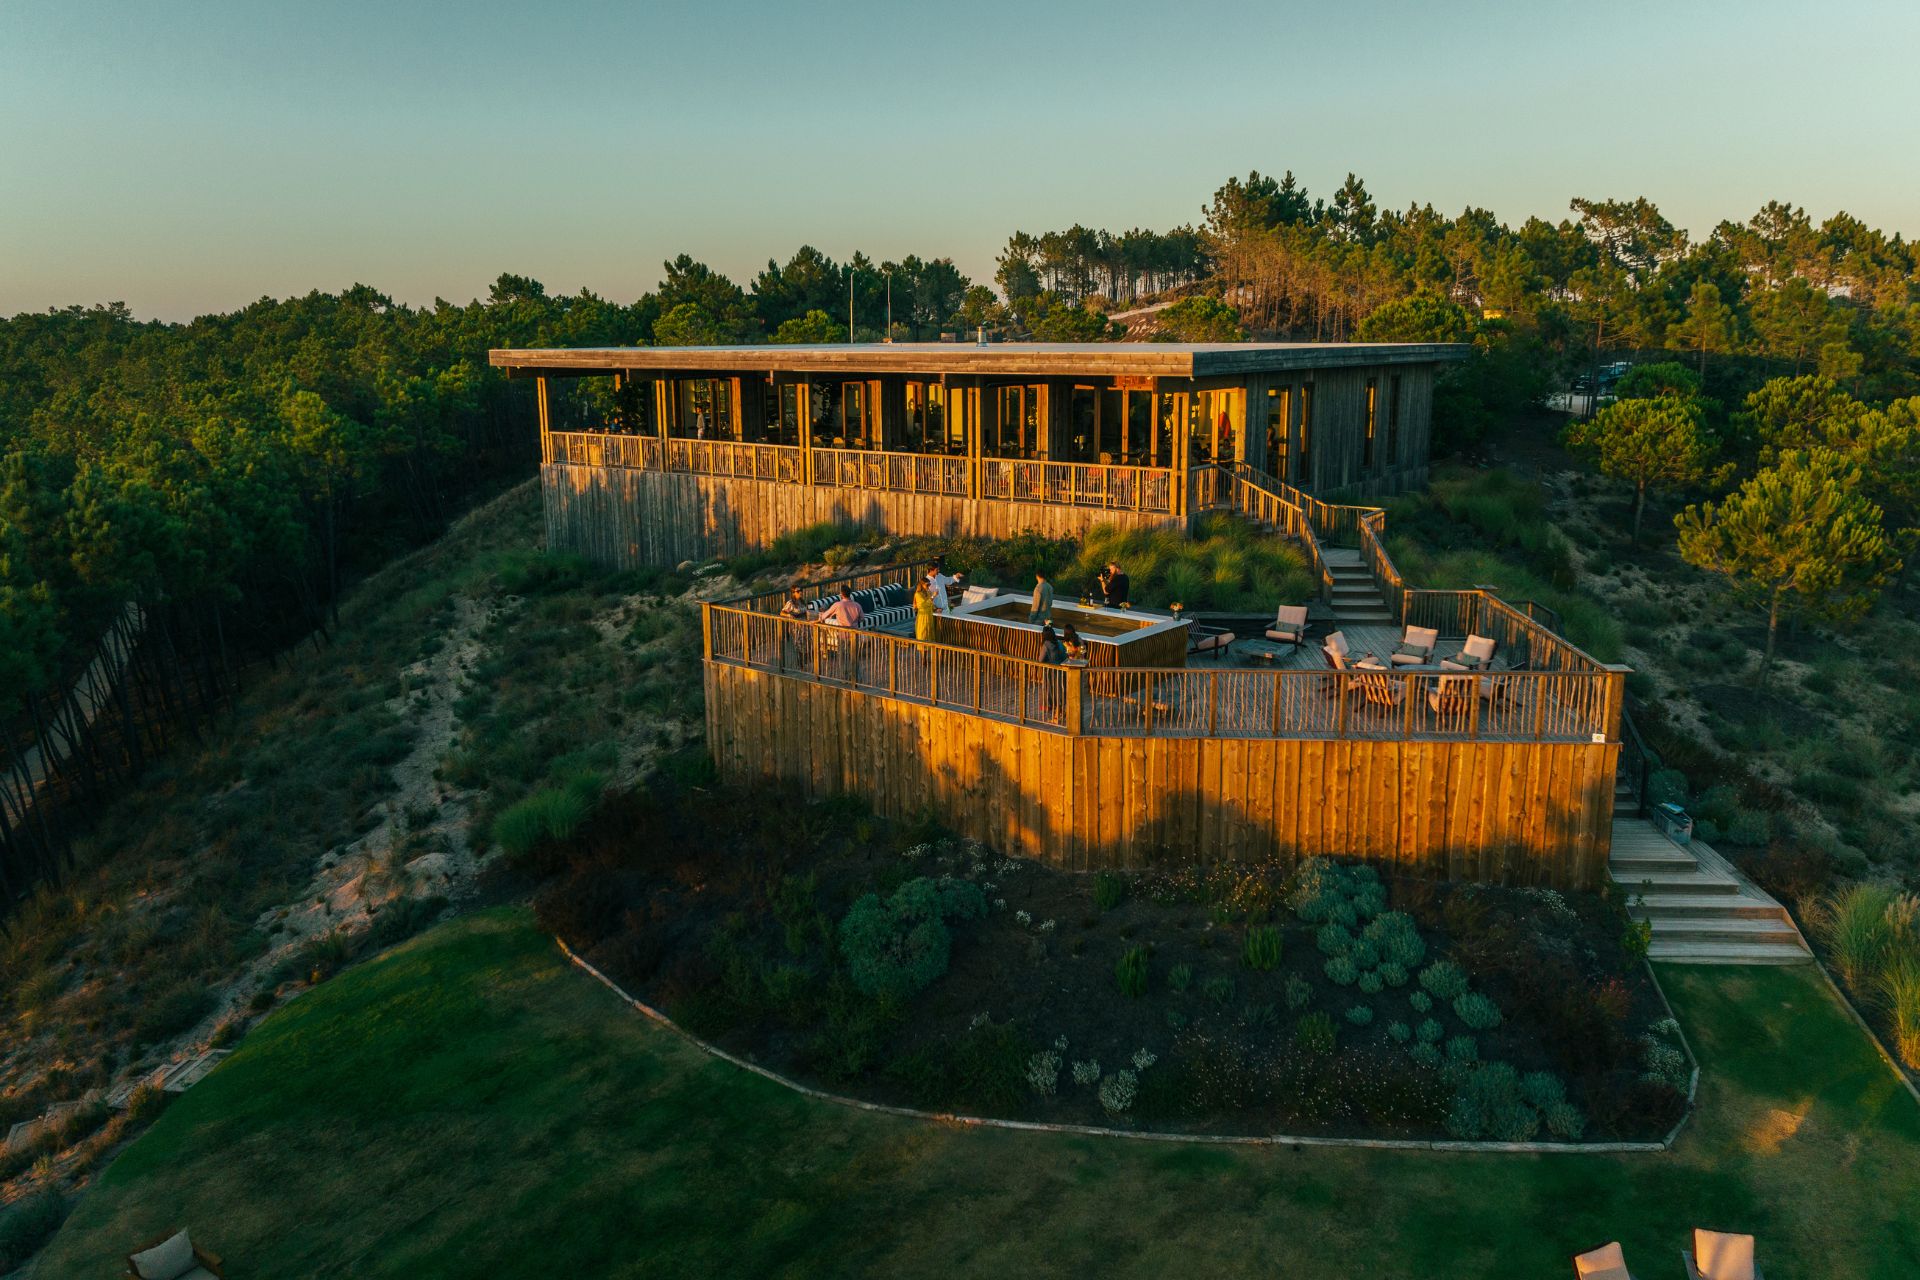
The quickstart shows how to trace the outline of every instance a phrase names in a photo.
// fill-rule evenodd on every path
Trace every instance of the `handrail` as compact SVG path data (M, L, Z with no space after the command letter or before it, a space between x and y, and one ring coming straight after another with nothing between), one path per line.
M758 613L777 613L793 586L800 587L805 598L814 599L834 593L843 585L852 591L897 585L911 587L920 580L932 561L896 563L787 585L783 587L713 602L718 605L739 608Z
M797 483L801 478L801 451L797 446L718 439L699 439L599 432L549 432L547 442L547 460L569 464L723 476Z
M1151 514L1173 514L1176 510L1176 469L1112 464L1096 464L987 457L980 460L980 498L1144 512Z
M811 451L813 483L832 487L878 489L901 492L969 496L969 459L962 455L904 453L815 446Z
M702 605L706 660L1031 725L1075 736L1362 739L1584 743L1608 732L1613 673L1553 671L1439 672L1145 668L1068 668L881 632L853 630L710 603Z
M1645 817L1648 806L1651 775L1660 762L1658 755L1647 745L1632 716L1628 699L1623 698L1620 713L1620 738L1622 745L1620 760L1620 770L1632 779L1636 816Z

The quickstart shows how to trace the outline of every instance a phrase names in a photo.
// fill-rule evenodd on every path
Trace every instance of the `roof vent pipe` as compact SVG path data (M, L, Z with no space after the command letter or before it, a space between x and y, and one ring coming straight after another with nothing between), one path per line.
M977 332L977 345L982 346L987 346L987 339L985 334L984 325L978 325Z

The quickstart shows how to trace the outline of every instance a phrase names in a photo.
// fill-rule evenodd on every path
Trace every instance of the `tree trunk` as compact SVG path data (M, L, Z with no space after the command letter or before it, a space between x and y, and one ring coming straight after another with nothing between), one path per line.
M1764 687L1775 657L1778 624L1782 595L1780 590L1776 589L1771 598L1769 607L1767 637L1763 660L1756 683L1757 687Z
M1630 545L1637 547L1640 543L1640 534L1647 490L1646 481L1636 482L1635 497L1630 528Z

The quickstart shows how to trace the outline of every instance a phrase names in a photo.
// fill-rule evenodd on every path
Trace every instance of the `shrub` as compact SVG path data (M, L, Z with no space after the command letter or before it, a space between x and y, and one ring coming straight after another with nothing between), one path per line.
M1071 1068L1072 1078L1075 1084L1084 1086L1093 1084L1099 1080L1101 1076L1100 1065L1097 1060L1075 1061Z
M1029 1059L1026 1072L1026 1079L1035 1092L1044 1097L1051 1097L1057 1092L1059 1077L1062 1065L1061 1055L1052 1049L1035 1054Z
M1131 998L1139 998L1146 993L1148 982L1149 959L1146 949L1141 946L1134 946L1124 953L1116 963L1115 970L1116 981L1122 994Z
M985 899L976 885L943 877L939 882L924 877L906 882L885 902L871 892L855 902L841 921L838 931L841 951L855 986L869 995L907 996L924 989L945 973L950 959L951 935L946 923L949 918L978 919L985 911Z
M1621 947L1629 966L1637 966L1646 960L1649 954L1652 938L1652 922L1647 919L1630 919L1622 926Z
M1357 968L1367 972L1378 967L1381 959L1379 945L1371 939L1361 938L1355 942L1352 948L1347 952L1348 958L1352 959Z
M134 1026L134 1038L138 1043L145 1044L163 1040L185 1031L199 1023L214 1007L214 995L202 984L183 980L171 986L158 996L141 1007Z
M1381 964L1377 971L1380 981L1389 987L1397 988L1405 985L1410 977L1408 969L1397 962L1389 960Z
M65 1196L53 1191L44 1191L19 1200L0 1211L0 1268L8 1272L23 1266L59 1230L71 1207Z
M1203 988L1204 994L1215 1003L1224 1005L1232 998L1234 991L1234 983L1232 978L1224 976L1217 976L1207 980Z
M1569 1141L1578 1141L1584 1129L1584 1118L1579 1109L1569 1102L1561 1100L1551 1102L1540 1108L1541 1115L1549 1132L1556 1137Z
M1099 1087L1098 1097L1102 1107L1109 1115L1118 1116L1131 1108L1137 1095L1138 1078L1133 1071L1123 1069L1106 1078Z
M1353 961L1345 956L1337 956L1325 962L1323 970L1329 980L1340 986L1349 986L1354 984L1360 975Z
M1171 989L1177 992L1184 992L1190 987L1193 976L1193 971L1190 965L1183 963L1174 966L1168 973L1168 984Z
M1565 1087L1559 1077L1548 1071L1534 1071L1526 1074L1520 1081L1521 1093L1528 1103L1543 1112L1551 1105L1565 1101Z
M1383 989L1385 984L1381 975L1376 970L1360 974L1357 985L1362 992L1369 995L1378 995Z
M1251 1030L1262 1030L1276 1025L1278 1020L1274 1007L1269 1004L1256 1004L1246 1006L1241 1012L1241 1022Z
M1433 1003L1432 997L1422 990L1415 990L1409 994L1408 999L1411 1006L1416 1012L1424 1014L1431 1011Z
M1419 980L1422 987L1436 1000L1451 1001L1466 993L1468 985L1467 976L1461 968L1450 961L1440 960L1429 966L1420 973Z
M1480 993L1469 993L1456 998L1452 1006L1456 1015L1464 1025L1473 1030L1489 1030L1499 1026L1502 1020L1498 1007L1491 999Z
M1650 1035L1643 1037L1643 1063L1645 1070L1642 1077L1646 1082L1661 1084L1680 1092L1684 1092L1690 1079L1690 1071L1685 1055L1679 1049Z
M1295 1044L1304 1052L1316 1055L1324 1055L1332 1053L1336 1040L1336 1030L1332 1020L1326 1013L1314 1013L1303 1016L1296 1022L1293 1037Z
M1770 837L1770 824L1766 813L1750 810L1740 810L1727 826L1726 837L1729 843L1742 846L1757 847L1766 845Z
M1422 1021L1417 1030L1417 1035L1420 1042L1428 1044L1437 1044L1442 1038L1444 1034L1444 1027L1435 1019L1429 1018Z
M1243 949L1243 959L1248 967L1257 971L1270 971L1278 966L1281 958L1282 944L1280 931L1272 925L1260 925L1248 930Z
M544 843L563 841L572 838L591 815L605 786L604 776L596 771L582 770L555 785L543 787L510 806L495 818L490 831L491 839L510 861L523 862Z
M1476 1039L1472 1036L1463 1034L1449 1038L1446 1043L1445 1052L1449 1060L1457 1062L1472 1062L1478 1060L1478 1049Z
M1374 1017L1374 1012L1371 1007L1363 1004L1357 1004L1348 1008L1345 1014L1346 1020L1357 1026L1365 1026L1371 1023Z
M1503 1063L1487 1063L1472 1071L1461 1084L1447 1118L1447 1130L1454 1137L1465 1140L1491 1139L1506 1142L1528 1141L1537 1133L1540 1118L1521 1096L1519 1078L1513 1068Z
M1285 1001L1290 1012L1299 1012L1311 1002L1312 990L1311 984L1300 974L1289 974L1284 987Z
M1384 911L1386 904L1385 887L1376 883L1361 888L1350 898L1354 909L1361 918L1371 919Z
M1408 1056L1419 1066L1429 1069L1438 1069L1441 1064L1441 1053L1433 1043L1417 1042L1408 1047Z
M1347 954L1353 947L1355 940L1351 932L1339 923L1331 922L1321 927L1316 933L1315 939L1316 946L1321 953L1328 956L1339 956Z
M1127 890L1127 883L1124 877L1110 872L1099 872L1094 878L1094 903L1101 912L1109 911L1119 906L1126 896Z
M1395 1021L1388 1024L1386 1029L1389 1037L1397 1043L1405 1044L1411 1039L1412 1031L1405 1022Z
M1666 803L1685 805L1689 796L1685 775L1676 770L1667 769L1653 772L1648 780L1647 804L1651 806Z

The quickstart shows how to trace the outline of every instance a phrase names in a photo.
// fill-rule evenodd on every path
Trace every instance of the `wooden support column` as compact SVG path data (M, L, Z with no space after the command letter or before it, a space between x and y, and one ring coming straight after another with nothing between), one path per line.
M547 380L544 375L536 376L536 398L542 462L547 463L552 462L552 448L550 436L549 401Z
M814 481L814 469L811 438L812 424L811 386L806 380L796 381L796 409L800 445L801 483L811 485Z

